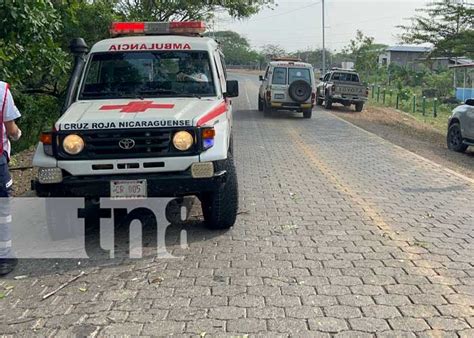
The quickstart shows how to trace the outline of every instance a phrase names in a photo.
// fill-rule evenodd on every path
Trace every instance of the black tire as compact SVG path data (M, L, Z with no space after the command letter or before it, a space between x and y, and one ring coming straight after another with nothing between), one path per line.
M193 197L187 197L175 199L169 202L166 207L165 214L167 220L170 224L181 225L185 223L189 219L190 213L192 209L193 203Z
M364 105L364 103L363 102L359 102L355 104L355 111L358 112L362 112Z
M260 112L264 110L264 105L262 100L259 96L258 103L258 111L260 111Z
M317 91L316 96L316 105L318 106L322 106L324 101L324 99L320 98L320 93L321 92Z
M455 122L449 127L447 135L447 145L449 149L458 152L465 152L468 147L468 145L464 144L461 132L461 128L459 123Z
M267 103L265 101L263 104L263 112L265 117L268 117L272 115L272 108L268 107Z
M216 162L215 167L215 171L226 170L227 172L227 180L225 184L221 186L218 190L210 194L201 197L202 210L205 222L208 228L216 230L223 229L228 229L235 225L238 209L238 182L234 163L231 153L226 161Z
M65 240L66 239L77 238L85 232L80 228L78 226L78 222L77 215L69 212L64 212L68 206L68 200L61 198L45 198L45 209L48 234L53 241ZM87 201L86 203L86 209L87 207Z
M309 119L312 117L312 109L310 108L308 109L304 109L303 112L303 117Z
M324 108L329 110L332 109L332 101L328 95L325 96L324 104Z
M305 102L311 97L312 91L311 85L307 82L303 80L298 80L296 81L295 81L289 86L288 91L290 97L296 102L301 103Z

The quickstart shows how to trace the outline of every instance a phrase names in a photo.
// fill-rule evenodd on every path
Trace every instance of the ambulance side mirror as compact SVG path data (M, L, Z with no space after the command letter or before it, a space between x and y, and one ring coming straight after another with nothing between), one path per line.
M238 81L234 80L230 80L226 82L227 90L226 94L225 92L225 97L229 97L230 98L239 96L239 85Z

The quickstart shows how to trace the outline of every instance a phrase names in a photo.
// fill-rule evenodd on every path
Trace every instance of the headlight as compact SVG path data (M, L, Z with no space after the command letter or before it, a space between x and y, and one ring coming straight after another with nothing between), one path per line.
M194 142L194 138L193 137L189 132L185 131L180 131L175 134L173 138L173 144L175 148L181 151L185 151L189 150L192 146Z
M84 140L79 135L71 134L66 137L63 142L63 147L64 151L70 155L76 155L82 152L85 146Z

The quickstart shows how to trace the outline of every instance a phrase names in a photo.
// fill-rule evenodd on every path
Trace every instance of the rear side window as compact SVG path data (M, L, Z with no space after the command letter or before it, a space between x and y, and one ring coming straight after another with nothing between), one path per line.
M275 68L273 72L273 76L272 83L274 84L281 85L285 85L287 82L287 68L286 68L279 67Z
M359 78L357 74L351 73L334 73L332 80L351 82L359 82Z
M288 70L289 82L290 84L298 80L303 80L311 84L311 78L309 69L303 68L289 68Z

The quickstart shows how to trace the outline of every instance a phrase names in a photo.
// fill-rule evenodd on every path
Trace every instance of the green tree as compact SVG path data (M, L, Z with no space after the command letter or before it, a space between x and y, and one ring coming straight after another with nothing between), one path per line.
M243 37L237 33L232 31L218 31L220 32L210 33L207 35L212 36L219 42L226 59L226 63L230 65L243 65L258 64L260 56L256 51L252 50L248 41L245 37Z
M474 5L465 2L448 0L437 0L427 4L426 8L421 8L417 10L419 14L411 19L411 24L398 26L405 30L401 36L402 40L408 43L431 43L434 47L432 56L469 56L474 57L474 46L472 42L474 39Z
M59 16L62 26L60 38L61 47L66 51L72 38L83 37L87 43L91 45L98 41L109 37L109 29L113 21L120 21L125 19L121 15L116 12L116 1L102 0L98 0L91 2L80 0L71 0L67 1L55 1L54 6Z
M211 19L216 11L221 11L226 12L231 16L237 18L246 18L256 13L266 6L270 6L273 1L269 0L256 1L234 0L219 1L217 0L179 0L170 1L158 0L117 0L117 11L130 20L137 20L162 21L177 20L181 21L188 20L207 20Z
M10 83L16 88L33 90L59 96L58 85L58 79L64 77L68 66L66 53L62 50L57 42L58 36L62 26L60 19L50 1L42 0L35 1L21 0L4 0L0 6L0 78Z
M286 56L287 55L287 51L285 49L278 45L272 44L265 44L261 49L261 53L264 57L266 62L270 61L273 58Z
M363 31L358 30L355 39L351 40L348 46L343 49L343 53L350 56L354 60L355 64L355 69L360 72L364 74L366 78L375 73L378 68L378 57L383 51L386 47L385 45L379 44L374 43L374 38L366 36L361 32Z
M323 53L322 49L318 49L314 50L300 50L295 53L292 55L300 59L304 62L306 62L312 64L315 68L320 69L322 69L322 57ZM326 58L328 65L332 59L332 53L328 50L326 50Z

